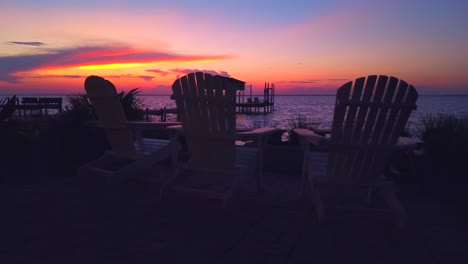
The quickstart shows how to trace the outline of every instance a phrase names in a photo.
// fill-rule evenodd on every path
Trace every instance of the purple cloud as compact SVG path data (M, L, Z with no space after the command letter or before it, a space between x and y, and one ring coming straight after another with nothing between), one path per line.
M16 41L12 41L10 42L6 42L6 44L11 45L19 45L36 46L42 46L46 45L45 43L41 42L28 42Z

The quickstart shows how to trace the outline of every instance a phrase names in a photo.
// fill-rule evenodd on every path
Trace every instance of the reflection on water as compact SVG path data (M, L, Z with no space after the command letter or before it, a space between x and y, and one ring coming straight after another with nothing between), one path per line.
M266 115L260 114L253 115L237 114L237 124L238 128L252 128L268 126L284 128L288 128L288 121L295 120L299 117L305 118L310 122L319 122L319 128L326 129L331 127L335 100L335 96L275 96L275 112ZM418 124L422 116L429 114L443 114L468 115L468 96L441 96L421 95L417 100L418 109L412 113L408 124L411 128ZM175 108L175 103L169 96L143 95L141 98L145 106L151 109L170 108ZM168 116L168 121L175 121L176 116ZM64 99L64 107L66 107L66 96L62 96ZM26 97L33 97L38 95L29 95ZM6 96L0 96L1 101Z
M265 115L261 114L253 115L237 114L237 126L240 128L252 128L268 126L284 128L288 128L288 121L295 120L299 117L305 118L310 122L319 122L319 128L326 129L331 127L335 101L335 96L275 96L275 112ZM438 96L422 95L417 100L418 109L412 113L408 124L411 128L418 124L422 116L429 114L443 114L468 115L468 96ZM164 107L171 108L175 108L175 103L167 96L143 96L144 102L149 108L160 108Z

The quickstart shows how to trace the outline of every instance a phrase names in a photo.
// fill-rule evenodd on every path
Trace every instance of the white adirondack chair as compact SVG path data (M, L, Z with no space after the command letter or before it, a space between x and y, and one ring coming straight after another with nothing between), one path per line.
M149 169L156 163L170 157L175 161L175 148L170 146L170 140L165 140L144 138L140 135L143 130L162 129L172 125L176 125L181 123L149 122L127 122L124 111L115 87L110 81L98 76L89 76L85 82L85 89L88 96L99 119L99 124L105 131L107 139L111 147L111 151L106 152L103 156L82 166L78 170L78 175L98 175L106 177L109 183L117 183L128 177ZM132 127L136 134L136 140L133 138Z
M174 178L166 183L161 190L162 195L168 190L173 187L222 198L226 207L235 199L239 197L241 177L251 177L257 173L257 190L261 192L262 188L261 182L262 166L262 145L267 137L278 129L270 128L263 128L241 133L243 138L250 136L259 140L261 144L257 148L239 146L235 146L236 134L235 107L236 91L233 87L224 87L220 76L213 76L206 73L191 73L176 80L172 86L173 92L172 98L176 103L182 125L181 133L185 136L188 151L189 161L180 167L180 173L176 173Z
M404 208L396 197L394 184L384 177L383 173L390 154L401 147L397 144L412 111L416 108L416 103L418 95L414 87L394 77L380 76L374 76L363 77L347 83L338 89L337 93L331 134L331 138L325 138L305 129L295 129L294 131L300 135L304 144L303 182L305 188L307 181L310 185L310 196L315 206L315 210L320 223L324 221L324 213L318 187L319 182L324 181L339 184L362 184L370 186L372 190L380 191L392 211L396 214L397 222L400 227L405 226L406 216ZM310 144L328 149L328 152L309 151Z

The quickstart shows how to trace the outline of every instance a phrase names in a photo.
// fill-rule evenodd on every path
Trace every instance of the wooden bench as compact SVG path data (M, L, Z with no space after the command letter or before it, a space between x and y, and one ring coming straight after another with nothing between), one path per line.
M44 114L48 116L48 109L53 109L58 110L59 113L62 113L63 109L62 108L62 98L58 98L40 97L41 98L33 97L23 97L21 100L21 104L18 104L18 109L24 110L22 111L25 117L27 114L27 110L29 110L30 116L34 115L34 111L39 111L38 115L42 115L44 109ZM19 111L20 116L21 115L21 111Z
M47 114L47 109L54 109L59 111L60 114L63 110L62 109L62 98L51 98L43 97L38 99L41 109L44 109L46 114Z

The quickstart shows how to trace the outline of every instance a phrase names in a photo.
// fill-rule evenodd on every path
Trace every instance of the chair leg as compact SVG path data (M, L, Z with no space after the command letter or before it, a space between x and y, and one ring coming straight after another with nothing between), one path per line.
M317 219L318 224L322 224L325 222L325 218L322 201L321 202L320 194L317 181L313 179L309 179L310 187L310 198L312 201L315 211Z
M259 170L256 174L257 181L256 186L257 184L257 193L258 195L262 195L264 191L263 189L263 185L262 180L263 174L261 170Z
M180 166L178 158L181 147L180 143L177 142L178 139L176 135L172 135L170 139L170 143L171 169L171 174L168 179L164 182L160 188L159 199L161 202L168 191L171 189L174 184L180 173Z
M234 206L232 205L238 204L238 203L240 199L240 182L239 175L236 175L237 178L233 184L230 189L224 196L223 207L225 208L229 208Z
M173 136L172 135L170 139L171 165L172 169L175 170L174 176L175 175L177 174L178 164L178 159L179 153L181 149L180 143L177 142L177 137Z
M302 170L300 187L299 198L304 197L302 198L307 198L307 184L309 173L309 152L307 148L305 151L304 149L304 154L302 166Z
M368 188L367 201L367 205L370 207L372 207L373 203L373 199L374 191L375 191L373 186L369 186Z
M162 201L163 201L165 196L167 192L169 192L172 187L174 184L178 175L176 174L172 174L161 186L159 192L159 200Z
M407 216L405 210L395 193L395 189L393 185L385 185L380 188L380 190L382 194L384 199L390 208L394 213L396 217L397 224L399 228L403 228L406 227L407 223Z
M263 194L263 171L263 144L260 144L259 149L260 147L257 158L257 166L256 177L257 183L256 181L257 189L257 194L259 195Z

